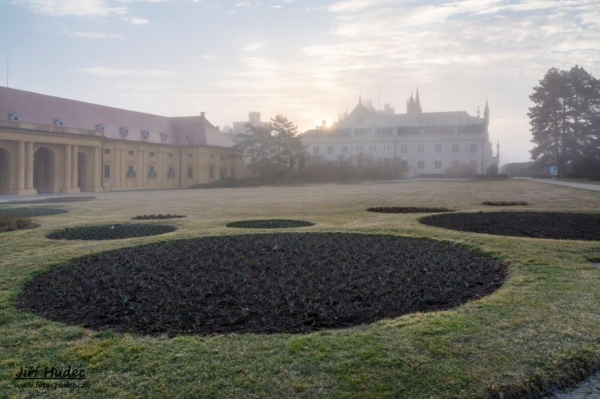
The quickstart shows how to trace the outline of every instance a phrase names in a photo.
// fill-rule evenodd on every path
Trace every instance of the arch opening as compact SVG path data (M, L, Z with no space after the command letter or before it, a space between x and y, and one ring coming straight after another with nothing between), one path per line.
M10 182L11 171L10 168L10 155L9 151L5 149L0 147L0 195L6 194L6 195L10 194L11 185Z
M55 185L55 157L53 152L49 148L43 147L34 152L34 176L33 181L34 189L40 194L54 193Z

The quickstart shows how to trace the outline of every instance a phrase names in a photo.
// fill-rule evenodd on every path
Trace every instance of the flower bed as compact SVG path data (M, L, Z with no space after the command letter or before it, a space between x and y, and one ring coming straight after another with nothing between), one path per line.
M71 240L108 240L141 237L163 234L175 231L178 227L169 225L149 224L116 224L112 225L90 226L67 228L49 233L46 237L50 239Z
M315 224L307 221L295 220L285 220L282 219L278 220L263 220L241 221L233 222L226 224L226 227L243 228L263 229L280 228L288 228L303 227L312 226Z
M16 302L19 308L54 320L95 329L106 329L143 334L214 334L238 332L267 333L301 333L327 328L349 327L409 313L447 309L491 293L502 285L508 272L506 266L498 261L460 246L423 239L412 239L393 236L332 233L280 233L201 238L158 243L106 252L73 260L68 264L36 276L25 284Z

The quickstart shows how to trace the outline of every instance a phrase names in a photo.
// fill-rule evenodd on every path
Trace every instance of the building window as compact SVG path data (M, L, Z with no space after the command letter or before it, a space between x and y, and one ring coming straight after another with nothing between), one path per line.
M473 169L477 170L477 162L476 160L472 160L471 162L470 160L470 164Z
M104 178L110 178L110 165L104 165Z
M442 161L435 161L435 165L434 168L437 169L442 169Z
M174 172L173 167L169 167L167 175L167 178L173 178L175 177L175 173Z
M134 165L128 165L128 170L126 175L129 179L130 178L136 177L136 174L134 170Z
M476 153L478 150L478 145L476 144L470 144L470 152L472 153Z
M408 153L408 145L401 145L401 153Z
M150 157L154 157L155 155L155 153L153 152L151 152L149 153Z
M362 152L363 151L363 147L361 146L357 146L357 152Z
M210 154L210 158L213 158L214 154Z
M452 152L455 153L459 153L459 148L460 148L459 144L453 144L452 147Z
M342 152L343 154L347 154L348 152L348 146L343 146L342 148Z
M442 151L442 145L440 144L435 144L435 153L441 153Z
M151 178L156 178L157 174L156 174L154 166L150 166L149 168L148 177Z
M193 154L192 153L188 153L188 158L192 158L193 156Z
M314 155L318 155L319 153L319 147L315 147L317 146L313 147L313 153Z
M132 150L130 150L128 151L129 155L134 155L134 151Z
M104 153L106 154L110 154L111 150L110 152L110 149L104 149Z
M209 175L210 179L213 179L214 177L214 168L212 167L210 167L209 171Z
M418 145L418 153L423 153L425 152L424 147L424 145Z
M220 173L220 178L221 180L225 179L225 171L221 170Z
M327 152L328 154L332 154L334 153L333 148L333 146L328 146L327 148Z
M453 160L452 162L452 166L457 166L459 165L459 161L457 160Z
M169 157L173 157L173 153L169 153L168 157L169 155Z
M425 162L423 161L418 161L418 169L425 169Z
M188 167L187 172L188 178L193 178L193 167Z
M231 178L235 178L235 168L233 167L231 167Z

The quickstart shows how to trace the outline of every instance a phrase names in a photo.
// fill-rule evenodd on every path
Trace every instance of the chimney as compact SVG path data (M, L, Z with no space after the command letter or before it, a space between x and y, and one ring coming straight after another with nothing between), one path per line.
M205 112L200 112L201 117L204 118L205 116Z

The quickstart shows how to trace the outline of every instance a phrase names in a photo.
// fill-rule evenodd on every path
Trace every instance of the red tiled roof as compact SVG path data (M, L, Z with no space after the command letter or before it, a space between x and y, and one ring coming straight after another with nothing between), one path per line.
M0 87L0 119L9 119L8 115L13 113L18 114L22 122L53 125L55 119L62 119L66 127L95 130L97 125L102 124L105 128L103 134L106 138L127 141L177 145L205 145L231 148L236 144L220 132L204 117L198 116L172 118L77 101L9 88ZM125 135L121 133L121 128L128 128L129 133ZM142 131L149 131L148 137L143 136Z

